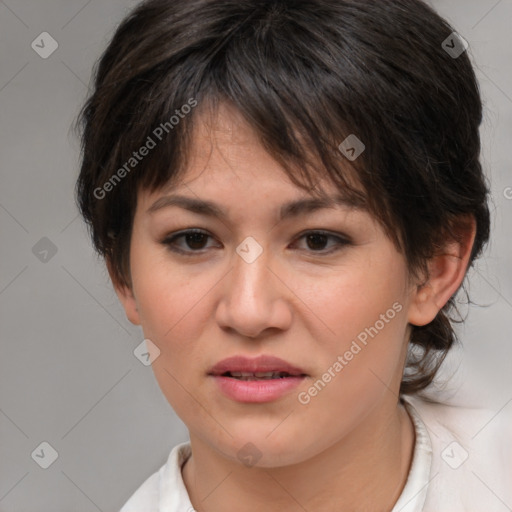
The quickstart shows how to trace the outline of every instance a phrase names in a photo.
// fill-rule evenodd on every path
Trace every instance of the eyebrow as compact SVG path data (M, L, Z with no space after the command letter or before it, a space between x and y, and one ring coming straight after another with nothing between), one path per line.
M308 214L323 209L335 208L337 206L353 209L366 210L364 201L354 198L350 198L339 194L334 197L318 198L306 198L288 202L283 204L280 209L280 221ZM147 213L151 214L163 208L176 206L201 215L227 220L228 216L225 210L212 201L199 199L181 195L170 195L159 198L152 206L148 208Z

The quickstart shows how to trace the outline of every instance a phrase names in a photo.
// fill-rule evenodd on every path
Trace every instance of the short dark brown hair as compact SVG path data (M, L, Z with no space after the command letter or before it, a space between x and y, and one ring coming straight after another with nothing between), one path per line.
M470 216L476 220L476 236L469 264L480 254L489 236L488 188L481 168L479 128L482 120L482 105L477 81L467 52L456 55L446 49L460 43L450 25L421 0L181 0L148 0L138 5L119 26L95 69L94 89L77 120L82 142L82 162L76 193L81 213L88 224L96 250L110 262L116 282L130 286L129 247L138 190L154 190L177 179L186 167L192 129L202 109L227 103L236 108L254 129L266 150L282 165L292 182L313 194L315 178L327 176L346 194L365 204L404 255L412 272L426 268L426 263L447 238L456 236L454 228ZM453 296L428 326L413 326L409 355L400 391L406 395L428 387L456 338L449 315L455 306ZM352 134L365 144L364 152L355 160L347 159L337 146ZM152 145L143 158L135 159L133 151ZM347 170L357 177L356 187Z

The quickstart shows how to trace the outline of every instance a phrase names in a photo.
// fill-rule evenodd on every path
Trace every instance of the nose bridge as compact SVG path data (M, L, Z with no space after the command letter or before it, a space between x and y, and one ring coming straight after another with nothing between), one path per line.
M246 304L257 301L265 291L269 291L269 272L267 268L269 261L269 251L259 244L255 238L251 237L246 237L239 245L236 249L236 254L234 257L234 264L231 293L235 295L240 295ZM252 304L253 308L258 304Z
M291 315L282 296L282 291L267 266L271 265L272 258L270 253L265 249L252 237L247 237L236 249L233 261L233 268L226 283L221 303L217 313L217 319L222 326L232 328L245 336L254 337L264 330L270 327L286 328L290 320Z

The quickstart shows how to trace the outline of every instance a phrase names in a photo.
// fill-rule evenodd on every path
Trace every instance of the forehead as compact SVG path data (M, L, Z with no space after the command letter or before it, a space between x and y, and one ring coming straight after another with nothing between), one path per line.
M197 117L193 125L188 152L188 159L186 173L188 179L204 169L216 174L218 180L220 174L240 174L244 169L252 168L251 178L261 178L265 169L270 169L275 178L285 181L278 168L277 164L264 148L256 132L237 110L228 104L222 103L214 110L207 105L197 113ZM251 166L247 165L250 160Z
M272 182L272 186L278 186L284 190L297 191L307 195L323 196L338 193L348 196L348 192L339 191L320 162L308 170L316 184L314 193L311 186L307 189L294 184L288 173L263 144L256 130L249 124L238 110L228 103L221 102L215 108L205 101L197 109L188 144L186 166L180 171L178 179L165 185L161 190L165 192L195 183L225 185L245 183L249 188L257 185L261 187L266 183ZM354 170L348 165L343 165L343 158L339 154L340 170L351 184L357 186L358 181ZM293 175L299 178L303 173L301 169L296 168L287 161ZM304 142L302 148L312 160L318 162L319 158L313 156ZM298 134L294 134L300 142L303 138ZM282 159L288 160L283 154ZM356 187L362 192L361 187Z

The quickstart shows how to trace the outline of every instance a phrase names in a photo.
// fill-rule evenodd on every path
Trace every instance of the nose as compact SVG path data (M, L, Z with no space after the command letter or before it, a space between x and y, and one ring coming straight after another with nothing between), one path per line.
M265 331L285 330L289 328L292 320L292 313L290 297L292 293L287 287L283 278L272 263L272 258L268 251L264 251L255 261L249 262L245 260L237 254L234 255L234 266L232 270L223 281L222 296L216 311L216 320L223 329L230 329L245 337L254 338L261 337Z

